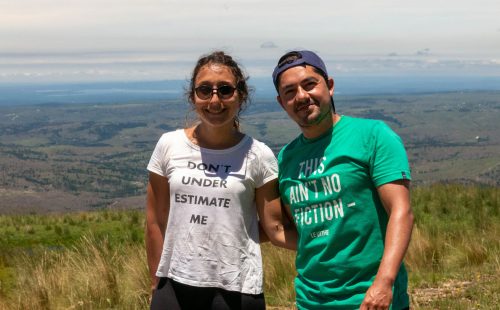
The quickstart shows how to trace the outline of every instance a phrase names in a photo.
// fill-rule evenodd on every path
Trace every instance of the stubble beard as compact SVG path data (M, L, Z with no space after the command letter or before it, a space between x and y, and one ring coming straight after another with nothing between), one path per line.
M308 119L308 116L312 113L309 113L306 117L304 122L298 123L299 127L302 128L307 128L315 126L319 124L326 118L330 115L332 111L332 107L329 103L328 108L329 106L328 110L321 113L321 108L318 116L311 120ZM313 102L313 106L320 108L321 106L322 105L315 103L317 102Z

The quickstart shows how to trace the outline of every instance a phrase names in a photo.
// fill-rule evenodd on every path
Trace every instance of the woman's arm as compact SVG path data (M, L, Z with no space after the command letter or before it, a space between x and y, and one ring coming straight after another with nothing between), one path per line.
M148 265L151 279L151 283L153 290L157 285L158 280L156 274L162 251L170 205L170 196L168 179L155 173L149 172L149 182L147 188L146 213L146 222L145 239Z
M296 250L297 240L297 232L295 226L291 220L287 210L282 207L278 190L278 181L275 179L256 189L256 202L257 210L259 215L260 225L272 244L278 246L293 250Z

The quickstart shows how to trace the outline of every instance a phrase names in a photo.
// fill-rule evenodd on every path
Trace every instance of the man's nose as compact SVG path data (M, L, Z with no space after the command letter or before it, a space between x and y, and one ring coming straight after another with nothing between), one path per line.
M297 89L295 100L300 101L306 99L308 100L309 98L309 93L300 86Z

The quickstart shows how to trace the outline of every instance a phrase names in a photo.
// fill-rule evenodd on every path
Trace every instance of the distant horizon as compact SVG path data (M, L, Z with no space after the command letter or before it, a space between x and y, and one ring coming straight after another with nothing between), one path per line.
M68 82L64 83L60 82L0 83L0 106L52 103L98 103L163 100L184 99L184 91L188 84L188 79L178 79L174 80L132 81L125 81ZM335 78L335 96L378 95L396 95L449 92L492 91L500 91L500 76L352 76L340 75ZM249 79L249 85L255 90L251 97L258 100L274 100L276 92L270 78L258 78Z

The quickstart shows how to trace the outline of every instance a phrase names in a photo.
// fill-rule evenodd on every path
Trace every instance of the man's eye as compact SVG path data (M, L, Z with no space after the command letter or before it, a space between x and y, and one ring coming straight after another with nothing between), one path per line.
M285 96L289 97L293 97L295 95L296 91L295 89L290 89L286 90L284 94L285 94Z
M317 84L317 83L314 82L310 82L304 85L304 90L309 91L315 88Z

